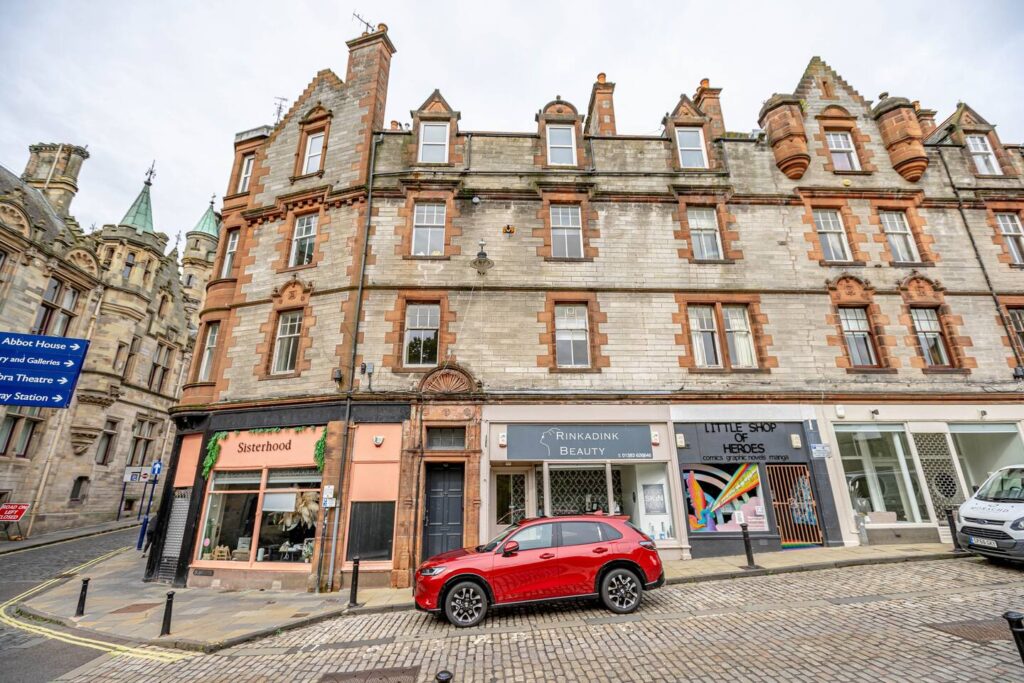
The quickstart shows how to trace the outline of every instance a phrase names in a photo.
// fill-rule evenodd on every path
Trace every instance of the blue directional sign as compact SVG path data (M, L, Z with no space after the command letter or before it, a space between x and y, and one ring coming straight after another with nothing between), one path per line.
M88 340L60 337L22 334L10 332L0 332L0 405L10 405L66 408L71 401L89 344Z
M162 471L163 466L161 461L157 460L152 463L151 468L151 474L155 477L159 476Z

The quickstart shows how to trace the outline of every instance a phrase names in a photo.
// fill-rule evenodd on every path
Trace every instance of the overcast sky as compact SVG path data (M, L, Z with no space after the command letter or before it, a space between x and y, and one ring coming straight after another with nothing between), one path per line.
M392 64L386 119L406 120L436 86L461 115L462 130L533 131L536 110L558 94L585 110L595 75L603 70L616 85L615 106L619 133L654 134L681 93L692 95L702 76L721 88L726 128L739 132L754 129L760 104L774 92L792 92L811 56L818 54L869 100L883 91L918 100L944 118L963 99L996 126L1003 141L1024 143L1024 2L764 2L485 2L399 2L395 0L217 1L0 0L0 163L18 174L24 169L30 143L59 142L88 145L91 157L84 165L72 212L85 227L119 221L140 188L146 168L154 158L158 169L152 192L156 229L172 235L192 229L213 193L223 196L231 162L234 133L274 121L274 97L296 98L319 69L330 68L344 79L347 60L346 42L363 30L351 17L354 10L375 24L384 21L398 50Z

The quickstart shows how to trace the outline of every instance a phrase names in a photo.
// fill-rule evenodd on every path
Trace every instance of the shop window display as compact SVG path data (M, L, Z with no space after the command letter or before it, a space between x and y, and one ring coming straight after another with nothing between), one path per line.
M854 512L866 515L871 523L880 524L902 522L930 522L919 473L912 459L904 431L900 425L844 425L835 429Z
M246 562L309 562L312 555L320 497L320 473L314 469L291 469L287 470L222 471L214 472L205 515L198 560Z
M736 513L741 511L750 531L767 531L768 527L758 465L753 462L721 465L689 465L683 472L687 498L689 531L693 534L717 532L737 532L741 531Z

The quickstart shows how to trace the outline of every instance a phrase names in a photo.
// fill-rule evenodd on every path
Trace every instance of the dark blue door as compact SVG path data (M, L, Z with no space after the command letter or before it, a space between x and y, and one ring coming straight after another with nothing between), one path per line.
M443 463L426 465L424 530L423 543L423 557L427 558L440 553L463 547L463 492L464 470L462 464Z

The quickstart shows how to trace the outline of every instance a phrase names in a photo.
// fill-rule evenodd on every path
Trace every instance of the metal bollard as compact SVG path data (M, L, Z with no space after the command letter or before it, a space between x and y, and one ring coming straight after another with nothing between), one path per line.
M947 522L952 536L952 541L954 549L954 552L959 553L965 552L959 541L954 516L954 508L950 507L946 509Z
M742 568L750 570L759 568L754 561L752 546L747 523L745 522L740 524L745 550L747 562L747 566Z
M1014 638L1015 643L1023 663L1024 661L1024 614L1014 611L1007 611L1002 615L1007 621Z
M360 561L360 559L357 555L353 560L350 588L350 593L348 607L353 607L357 606L357 600L358 584Z
M160 636L170 635L173 603L174 591L168 591L167 594L161 629Z
M74 617L80 617L84 615L88 586L90 579L88 578L83 578L80 593L76 610Z
M435 681L439 683L450 683L453 679L453 675L450 671L442 670L435 675Z

